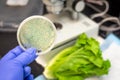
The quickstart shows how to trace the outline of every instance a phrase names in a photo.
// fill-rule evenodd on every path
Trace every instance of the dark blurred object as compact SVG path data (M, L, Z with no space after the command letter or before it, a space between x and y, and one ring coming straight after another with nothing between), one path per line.
M34 75L34 78L40 75L40 73L41 75L44 69L42 66L35 61L30 64L32 71L31 73Z
M120 28L118 24L116 22L120 21L119 20L117 21L112 19L110 20L109 20L103 24L102 25L102 30L100 26L99 32L99 36L104 37L102 38L106 38L110 33L114 33L116 36L120 38ZM110 5L110 7L108 13L101 17L99 17L93 20L98 23L104 19L110 18L111 17L118 18L118 17L120 14L120 7L119 9L120 1L119 0L115 1L117 0L112 1L114 0L108 0ZM89 17L91 17L92 14L98 13L103 11L105 7L106 6L100 6L92 4L92 8L89 4L87 4L86 9L85 8L84 13ZM105 30L105 27L103 31L103 26L107 27L106 28Z
M4 54L6 53L11 49L15 47L17 45L18 45L16 37L16 32L0 32L0 55L2 56L6 55Z
M41 0L29 0L28 4L25 6L16 6L18 7L11 6L7 6L6 4L6 0L0 0L0 21L6 22L17 23L19 24L22 20L32 15L37 15L41 14L39 15L43 14L43 4Z
M120 38L120 30L118 30L116 31L112 32L119 38Z
M120 0L106 0L109 2L110 6L108 13L110 15L114 16L118 18L120 17L120 7L119 9L120 5ZM120 30L117 30L113 32L119 39L120 37Z
M16 36L17 28L18 27L20 22L24 20L26 18L33 15L41 15L43 14L43 10L44 4L43 6L42 0L29 0L29 1L28 5L24 6L16 6L18 7L11 6L7 6L6 4L6 0L0 0L0 58L4 56L7 52L18 45ZM35 77L41 74L43 70L43 68L38 64L34 61L34 62L30 64L31 68L32 68L32 72L35 76Z
M114 16L118 17L120 13L120 7L119 9L120 5L120 0L107 0L109 3L110 7L108 13L109 14L113 16Z

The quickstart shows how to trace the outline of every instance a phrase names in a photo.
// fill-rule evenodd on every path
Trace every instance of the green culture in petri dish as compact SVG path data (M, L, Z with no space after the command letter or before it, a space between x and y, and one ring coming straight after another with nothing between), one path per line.
M19 36L18 34L19 38L19 41L22 46L26 49L31 47L35 47L39 52L39 50L44 51L48 49L55 41L55 35L56 37L55 28L53 26L53 24L52 24L47 20L43 18L39 18L35 17L36 18L31 18L31 19L22 24L22 26L19 31Z

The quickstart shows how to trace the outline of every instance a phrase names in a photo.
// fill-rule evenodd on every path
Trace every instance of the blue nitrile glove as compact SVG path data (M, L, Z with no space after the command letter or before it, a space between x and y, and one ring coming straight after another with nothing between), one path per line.
M26 49L28 50L24 51L18 46L17 47L8 52L0 61L0 80L33 80L33 75L31 73L31 68L28 66L27 65L31 63L37 56L36 55L36 49L34 48Z

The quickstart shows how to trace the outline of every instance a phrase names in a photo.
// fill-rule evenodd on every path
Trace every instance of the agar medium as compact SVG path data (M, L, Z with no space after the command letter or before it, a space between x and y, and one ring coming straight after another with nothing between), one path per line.
M47 53L49 51L53 48L56 38L56 29L53 23L47 18L42 16L37 16L38 15L34 16L31 16L21 22L21 23L18 29L17 33L17 37L18 43L21 47L24 51L25 50L29 48L35 48L37 49L37 53L38 55L41 54Z

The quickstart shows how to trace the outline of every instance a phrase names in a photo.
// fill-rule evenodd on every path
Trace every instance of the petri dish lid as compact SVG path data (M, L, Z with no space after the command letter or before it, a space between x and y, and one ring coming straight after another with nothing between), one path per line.
M31 16L22 21L17 31L17 39L18 43L21 47L21 49L22 47L24 51L25 50L29 48L33 47L37 49L37 55L44 54L50 51L54 46L54 45L56 38L56 29L53 23L47 18L43 16L35 15L36 16Z

